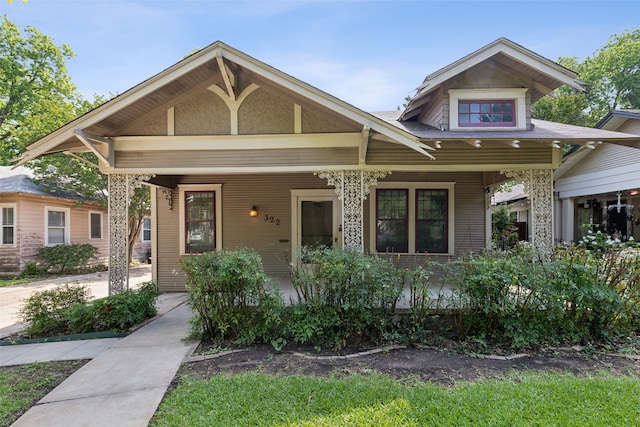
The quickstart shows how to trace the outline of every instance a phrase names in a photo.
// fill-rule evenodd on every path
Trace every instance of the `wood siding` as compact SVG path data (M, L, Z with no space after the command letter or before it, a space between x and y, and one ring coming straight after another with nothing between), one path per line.
M464 165L473 171L474 165L495 165L499 163L505 167L512 166L520 166L528 164L548 164L551 168L552 160L552 150L542 144L521 142L521 149L515 149L503 144L495 142L483 142L481 148L475 148L464 142L446 141L442 143L442 149L435 151L436 160L433 161L415 151L399 145L373 141L369 143L366 162L370 165L423 165L427 168L438 165Z
M27 262L38 262L38 249L45 245L45 206L70 209L70 216L67 220L70 228L70 235L71 243L88 243L98 248L98 252L96 258L90 264L106 264L108 260L108 223L106 210L96 205L88 204L76 206L73 200L52 197L18 194L2 194L2 203L16 203L16 247L0 247L0 273L18 273L23 270ZM103 212L102 239L89 239L89 211Z
M226 251L247 247L254 248L262 257L265 270L277 283L288 279L288 263L291 257L292 224L291 211L291 189L328 189L326 181L310 174L223 175L215 176L184 176L179 184L222 184L223 247ZM455 249L456 255L478 250L484 247L485 237L485 213L483 209L485 195L482 184L482 173L393 173L383 180L387 182L413 181L424 182L455 182ZM155 261L158 270L157 281L162 291L184 291L185 279L179 268L179 206L181 202L177 188L173 193L172 209L160 193L157 198L157 233L158 253ZM364 213L364 229L365 247L369 248L369 200L371 194L365 202ZM422 257L402 255L401 264L408 267L422 261ZM248 217L249 208L255 205L260 213L257 218ZM265 220L265 215L278 220L279 224ZM445 260L447 256L434 256L431 258Z
M219 150L206 152L182 151L129 151L116 153L116 166L120 168L174 168L239 167L259 167L290 166L294 165L303 166L358 164L358 149L349 147L334 147L332 148L308 148L259 150L255 151L239 150Z

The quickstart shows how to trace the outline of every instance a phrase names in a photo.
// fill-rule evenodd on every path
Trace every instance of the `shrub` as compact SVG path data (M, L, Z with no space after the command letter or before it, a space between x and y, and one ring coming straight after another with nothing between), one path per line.
M612 287L603 270L602 260L587 251L574 248L561 248L550 261L544 263L534 250L523 248L505 252L488 252L481 256L468 256L451 263L448 269L450 283L454 285L453 302L460 307L456 325L459 338L482 337L508 342L513 347L550 343L602 340L625 329L619 321L625 307L624 298Z
M89 244L62 244L54 246L47 246L39 248L39 257L47 264L48 268L61 273L76 269L81 266L85 266L90 259L94 257L97 252L97 248Z
M153 317L157 312L156 301L158 294L157 286L153 282L148 282L136 290L127 290L118 294L94 300L87 304L79 304L69 308L66 313L66 332L71 334L104 331L125 331L149 318Z
M45 274L47 269L46 268L42 268L38 266L38 263L34 262L27 262L23 271L22 272L22 276L25 277L30 277L39 276Z
M90 290L85 286L67 284L53 289L40 291L33 294L25 300L25 304L21 308L18 315L20 319L29 323L24 332L28 336L34 336L41 337L56 334L66 330L66 313L69 308L78 305L82 305L86 304L90 296Z
M185 273L188 296L187 302L194 312L194 316L191 320L193 334L207 340L229 340L244 344L251 344L257 341L270 342L277 337L276 327L280 324L284 303L278 291L268 284L260 256L251 250L243 249L236 251L217 251L185 257L180 260L180 266Z
M294 304L288 329L294 341L303 344L338 347L363 342L378 342L391 330L397 304L402 296L402 285L399 281L399 270L388 261L379 257L365 255L355 251L323 248L316 249L304 248L300 254L301 263L291 266L292 283L298 299Z

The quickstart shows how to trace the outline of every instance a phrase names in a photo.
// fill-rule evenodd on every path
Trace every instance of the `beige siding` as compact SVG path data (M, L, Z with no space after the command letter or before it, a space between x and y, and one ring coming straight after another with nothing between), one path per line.
M17 272L22 271L27 263L38 261L38 249L45 245L45 206L70 209L70 215L69 222L71 243L89 243L97 247L99 251L96 258L91 264L106 264L108 260L108 223L106 210L95 205L84 204L76 207L74 201L52 197L29 195L9 195L3 194L2 203L17 203L16 222L16 248L0 248L0 272ZM103 211L103 222L102 239L89 239L89 211Z
M609 171L613 169L628 166L634 166L640 164L640 149L604 143L590 152L577 164L568 171L562 177L563 180L569 178L596 172L600 172Z
M222 184L223 249L230 250L246 247L255 248L262 257L266 272L275 280L288 277L288 264L291 254L291 189L327 189L326 181L311 174L269 174L263 175L189 176L182 177L181 184ZM484 245L485 220L483 208L485 195L482 184L482 173L392 173L384 181L455 182L455 251L457 255L481 249ZM172 210L162 195L158 195L157 227L158 251L157 259L158 283L163 291L184 291L184 276L179 271L179 206L181 202L177 188L173 193ZM365 247L369 247L369 200L367 199L364 210L365 238ZM402 266L412 266L422 261L421 257L402 256ZM249 218L248 211L254 204L260 213L257 218ZM265 214L280 223L265 221ZM447 256L433 256L434 259L446 260ZM375 195L373 188L369 198Z
M304 166L351 164L358 165L358 149L350 147L333 147L335 148L278 149L250 151L244 150L221 150L205 152L183 151L136 151L116 152L115 160L117 168L180 168L203 167L270 167L299 165Z
M166 111L159 111L148 117L143 118L130 124L121 131L120 130L119 135L141 136L146 135L152 135L156 136L167 135L167 115Z
M328 133L351 132L361 130L361 126L353 123L349 123L344 120L344 118L337 115L324 114L319 111L314 111L309 109L303 108L301 121L303 133Z
M396 144L373 141L368 145L367 160L368 165L418 165L423 164L427 166L444 165L467 165L472 169L474 165L494 165L498 163L505 166L514 166L532 164L552 164L552 149L536 143L521 143L521 149L514 149L500 143L483 142L481 148L475 148L463 142L443 142L443 148L438 150L434 154L437 160L433 161L417 152Z
M432 98L428 104L431 108L421 115L419 120L424 123L437 129L449 129L449 97L448 93L444 93L440 88L431 95Z
M634 120L628 119L630 120L627 120L621 125L616 129L616 131L640 135L640 120Z

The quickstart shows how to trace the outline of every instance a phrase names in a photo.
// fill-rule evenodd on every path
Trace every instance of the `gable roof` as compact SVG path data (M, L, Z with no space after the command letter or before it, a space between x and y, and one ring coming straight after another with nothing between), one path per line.
M16 193L21 194L28 194L61 198L79 201L84 201L85 199L79 195L60 191L47 191L44 186L40 185L33 181L34 174L32 170L24 166L18 167L14 169L8 166L0 166L0 194Z
M500 38L443 68L427 76L417 90L416 94L400 116L400 120L406 120L416 116L420 111L419 107L425 103L428 96L447 81L477 65L492 59L499 66L527 76L534 81L531 97L532 103L564 84L584 92L583 83L578 80L576 73L548 59L541 56L506 38Z
M430 156L418 143L415 136L287 74L225 44L217 41L184 59L100 106L92 110L28 146L26 151L16 159L20 165L43 155L71 150L80 151L87 151L92 148L78 136L78 130L102 137L101 142L109 143L108 137L115 135L120 128L130 121L153 111L160 107L173 105L176 99L203 85L210 85L213 77L230 92L229 80L233 73L243 73L249 75L259 83L294 99L302 104L321 108L360 125L364 128L381 134L424 154Z

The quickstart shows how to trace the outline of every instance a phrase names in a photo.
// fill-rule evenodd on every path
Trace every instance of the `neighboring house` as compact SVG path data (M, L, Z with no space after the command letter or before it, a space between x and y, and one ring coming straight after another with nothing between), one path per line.
M139 236L134 246L132 259L134 259L145 263L150 261L151 257L151 217L144 218Z
M137 185L152 185L152 243L153 277L162 291L184 291L185 275L177 274L179 258L204 251L249 247L261 254L266 272L275 282L287 287L289 280L288 266L301 246L327 245L380 254L392 253L401 265L412 266L427 254L433 259L442 261L487 247L491 237L491 188L513 177L524 183L530 196L532 245L548 249L553 246L553 170L561 164L560 142L590 146L596 141L640 141L638 136L604 130L583 128L531 119L531 104L561 85L582 89L575 73L503 37L425 78L405 110L369 114L218 41L30 145L18 164L52 153L93 151L98 156L100 170L109 175L110 223L110 292L125 289L128 276L126 223L128 194Z
M524 190L524 184L516 184L508 191L495 192L491 198L492 212L495 212L499 207L503 205L507 207L511 215L511 219L518 232L518 241L526 241L530 240L529 231L530 204L527 195Z
M54 193L48 192L32 181L33 172L25 167L19 167L12 171L10 167L0 167L0 222L2 226L2 232L0 236L0 274L19 274L29 261L37 261L37 252L40 247L68 243L89 243L99 249L98 256L92 262L106 264L108 252L108 235L107 210L98 204L84 201L75 195L58 192Z
M581 147L570 154L555 174L556 206L557 215L556 234L563 242L578 242L589 230L605 232L626 241L631 237L640 241L640 144L632 141L611 141L615 144L602 144L595 151ZM640 135L640 110L617 110L609 113L596 125L597 128Z

